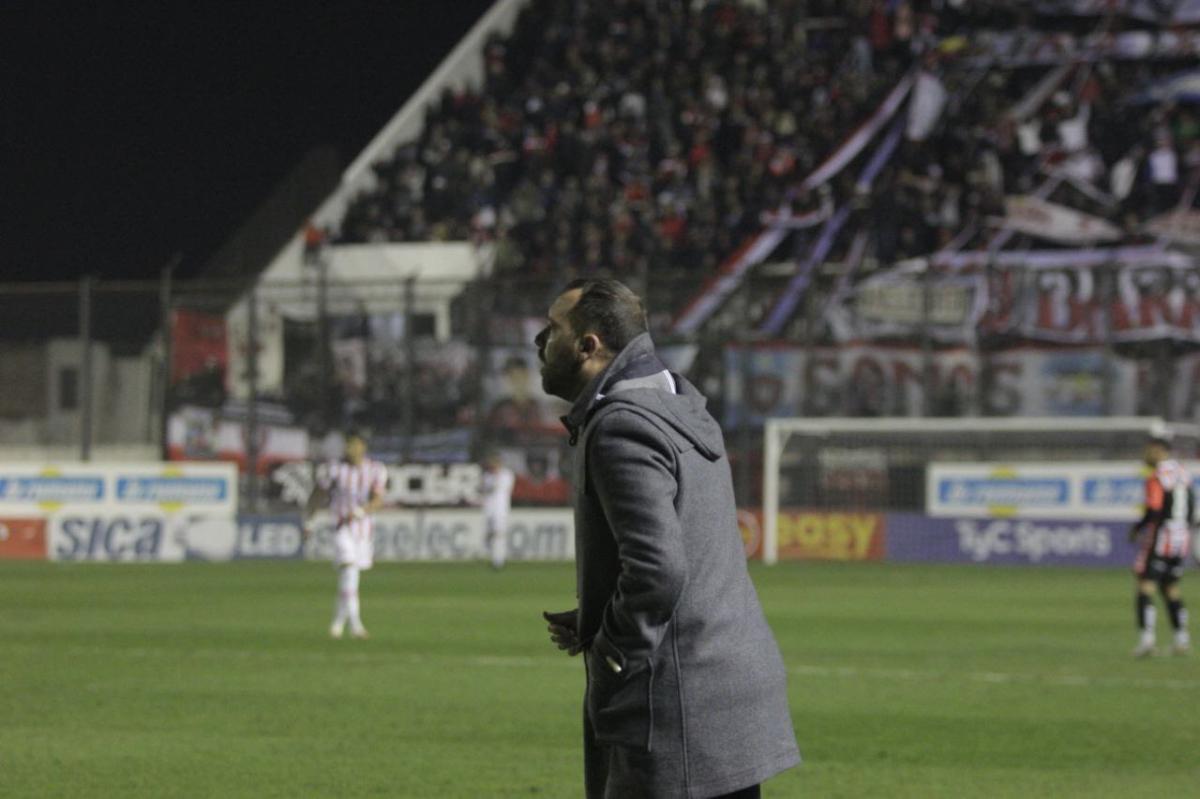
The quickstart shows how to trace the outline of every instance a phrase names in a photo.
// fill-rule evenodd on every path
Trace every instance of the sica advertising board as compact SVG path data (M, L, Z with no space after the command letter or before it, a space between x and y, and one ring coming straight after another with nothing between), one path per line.
M0 518L35 521L39 528L32 536L40 539L41 557L69 560L183 560L192 552L203 552L210 541L221 541L235 520L238 499L236 467L231 464L81 463L42 466L10 463L0 465ZM0 551L9 552L13 544L0 542ZM29 528L25 525L23 534L28 540Z
M1027 463L1006 464L984 463L931 463L927 470L926 509L932 517L949 517L1009 518L1016 517L1134 521L1141 516L1146 468L1138 462ZM1200 476L1199 464L1187 463L1194 479Z
M187 560L227 560L235 556L239 530L234 515L181 513L168 514L158 510L99 511L67 509L50 517L47 530L47 553L50 559L66 561L155 562L177 562Z

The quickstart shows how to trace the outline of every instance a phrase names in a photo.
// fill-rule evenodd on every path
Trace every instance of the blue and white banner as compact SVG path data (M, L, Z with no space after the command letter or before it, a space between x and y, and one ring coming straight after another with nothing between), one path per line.
M197 512L231 516L236 513L238 497L236 465L229 463L128 463L60 464L0 463L0 511L11 514L31 514L43 516L66 511L90 512L145 511L166 513Z
M940 517L1004 518L1019 517L1132 521L1141 516L1146 468L1136 461L1125 462L1036 464L958 463L933 463L928 466L926 508L930 516ZM1195 478L1198 464L1187 464Z

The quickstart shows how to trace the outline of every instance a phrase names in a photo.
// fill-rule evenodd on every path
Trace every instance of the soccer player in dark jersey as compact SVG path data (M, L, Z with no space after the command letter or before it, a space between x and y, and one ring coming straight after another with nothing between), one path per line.
M1155 587L1161 592L1174 632L1173 653L1184 654L1191 648L1187 625L1187 611L1183 602L1179 585L1190 546L1195 516L1195 500L1191 475L1171 454L1170 439L1156 436L1146 444L1144 462L1154 471L1145 482L1145 514L1130 530L1130 541L1137 541L1138 551L1134 566L1137 585L1135 604L1137 625L1140 631L1139 641L1133 652L1135 657L1147 657L1155 652L1156 608L1154 602Z

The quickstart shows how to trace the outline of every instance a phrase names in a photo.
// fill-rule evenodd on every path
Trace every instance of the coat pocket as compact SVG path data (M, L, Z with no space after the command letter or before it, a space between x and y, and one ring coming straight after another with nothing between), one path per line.
M587 651L588 682L586 701L586 708L598 743L628 747L647 752L651 751L653 722L652 703L653 667L649 664L631 674L615 673L602 654L593 647Z

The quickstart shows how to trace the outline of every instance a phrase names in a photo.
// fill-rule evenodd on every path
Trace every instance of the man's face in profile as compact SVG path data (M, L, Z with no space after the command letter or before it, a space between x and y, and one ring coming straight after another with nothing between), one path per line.
M582 364L575 334L567 317L579 298L580 291L576 289L560 295L551 306L547 316L548 323L535 339L541 366L542 387L546 393L573 402L581 389L580 369Z

